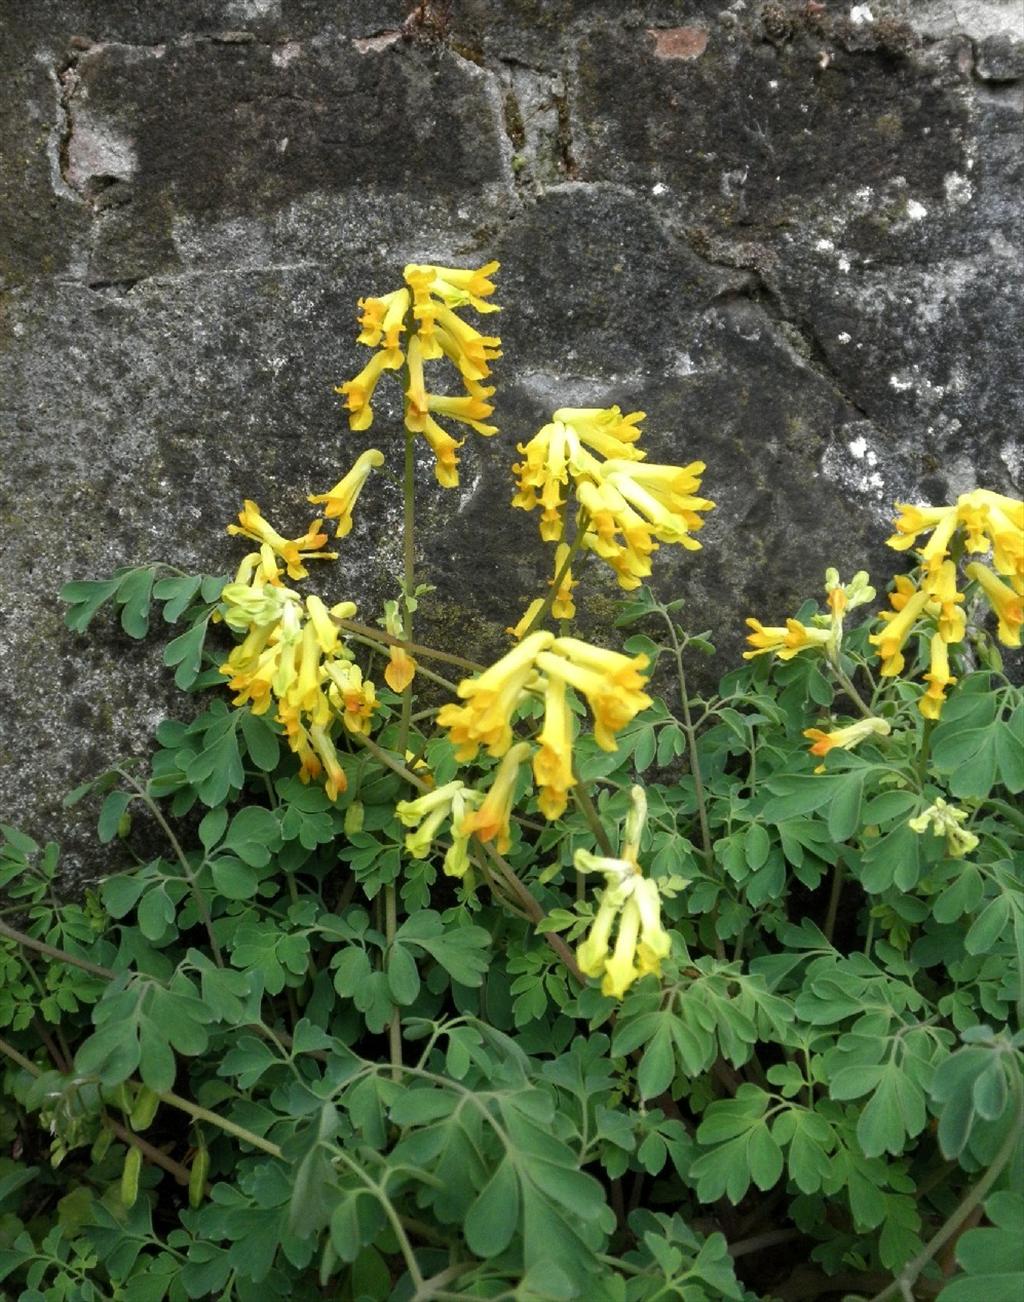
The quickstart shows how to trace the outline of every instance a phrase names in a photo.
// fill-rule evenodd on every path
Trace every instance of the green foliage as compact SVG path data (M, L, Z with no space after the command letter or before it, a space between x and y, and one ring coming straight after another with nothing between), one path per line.
M660 699L622 730L612 753L581 737L575 755L611 844L618 844L637 776L645 777L648 813L638 858L658 884L673 952L617 1004L574 976L570 957L595 916L573 852L595 847L593 819L576 807L546 824L527 795L506 856L476 858L465 880L444 875L444 838L413 861L394 803L413 794L402 778L396 697L386 694L374 752L353 741L339 756L349 787L334 801L301 774L279 723L214 699L188 721L161 723L151 767L120 763L70 794L94 813L110 871L78 902L58 898L59 852L5 826L0 854L0 1022L5 1153L0 1160L0 1280L16 1302L122 1300L493 1297L633 1302L773 1297L793 1272L885 1278L910 1297L919 1279L936 1294L938 1251L959 1271L942 1286L941 1302L998 1302L1019 1295L1024 1113L1024 926L1021 693L990 669L965 674L936 727L926 727L898 684L880 689L872 705L892 729L814 764L802 730L818 713L841 708L843 686L807 658L731 671L706 701L682 691L678 716ZM203 686L204 641L223 580L161 576L153 567L67 588L69 626L80 630L110 601L130 636L144 636L153 599L185 630L166 649L180 686ZM630 649L676 669L710 645L677 624L678 609L641 588L620 610ZM438 786L460 774L449 742L412 723L403 749L425 760ZM909 824L941 801L965 811L972 851ZM863 632L843 643L847 676L864 662ZM781 1255L746 1250L766 1233L780 1237Z

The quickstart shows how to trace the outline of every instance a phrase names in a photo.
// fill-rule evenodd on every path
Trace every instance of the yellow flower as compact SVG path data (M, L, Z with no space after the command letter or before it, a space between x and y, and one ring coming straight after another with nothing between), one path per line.
M539 748L533 759L533 772L539 791L538 805L545 817L550 820L558 818L566 807L569 789L575 784L572 765L573 723L572 715L567 702L565 681L558 676L550 676L546 683L544 725L538 738Z
M637 411L623 417L619 406L603 409L599 408L593 409L561 408L553 413L553 420L571 426L582 441L605 457L634 460L643 460L647 454L634 446L641 434L638 424L645 419L645 413Z
M551 614L556 619L573 619L576 614L576 608L571 594L576 585L573 580L571 568L568 568L563 576L552 605ZM567 544L559 544L556 549L554 564L554 578L550 581L552 586L557 578L571 550Z
M414 281L435 294L449 307L457 307L469 304L482 313L486 313L500 310L499 306L483 301L495 292L495 286L489 278L500 268L499 261L492 261L477 269L461 269L430 265L410 264L404 268L404 277L410 284Z
M977 581L991 607L996 614L998 622L997 634L1003 645L1014 647L1021 646L1021 630L1024 623L1024 597L1002 581L985 566L976 561L964 567L967 576Z
M360 455L347 474L331 489L324 493L309 495L307 500L314 504L325 504L324 517L337 519L336 537L346 537L353 526L352 513L356 501L372 470L383 465L385 458L378 449L369 449Z
M335 392L344 396L349 412L350 429L360 431L369 428L374 420L371 402L374 391L383 370L398 370L402 364L402 352L397 349L380 349L370 360L359 374L336 388Z
M544 604L543 598L536 598L529 605L523 615L515 626L507 627L505 631L520 641L535 617Z
M787 619L785 627L762 625L756 618L746 618L746 624L755 631L747 636L747 641L755 649L743 652L743 658L752 659L759 655L774 652L782 660L789 660L806 649L822 649L832 638L831 630L814 628L805 625L794 619Z
M606 996L621 999L636 979L643 975L635 960L641 919L637 899L632 895L626 902L619 917L618 929L613 952L605 962L601 991Z
M450 435L428 414L423 421L422 433L435 455L435 476L439 484L444 487L457 487L459 483L457 450L465 440L456 440Z
M281 584L280 571L274 551L268 544L262 543L258 552L249 552L240 562L236 572L235 585L249 585L255 582L277 586Z
M347 778L342 768L333 744L324 727L314 724L309 730L312 745L323 765L326 773L325 791L330 801L335 801L347 788Z
M935 720L940 717L946 690L949 686L956 683L957 679L949 674L948 644L939 631L932 636L930 647L930 671L923 676L929 685L926 692L918 701L919 710L925 718Z
M510 833L511 808L517 779L521 765L530 753L530 743L520 742L512 746L506 753L498 766L491 786L479 809L467 813L458 828L458 834L463 837L474 835L482 842L496 841L497 851L502 854L508 849L511 840Z
M318 550L328 541L328 535L320 529L321 520L317 519L312 522L303 536L295 539L285 539L264 519L257 504L247 498L238 517L239 524L226 527L230 534L249 538L266 545L284 562L288 576L294 580L308 577L308 572L303 563L303 559L337 559L337 553Z
M369 733L369 724L377 704L374 683L364 679L360 667L352 661L333 661L324 668L329 681L328 698L332 706L341 713L343 723L350 732L357 734Z
M961 607L964 600L964 594L957 589L956 564L951 560L946 560L941 564L927 587L933 600L926 608L928 613L937 615L939 632L946 643L957 643L963 640L965 629L965 614Z
M947 840L947 854L952 858L962 858L973 851L979 844L979 837L960 826L970 817L967 812L948 805L944 799L939 798L918 816L908 820L908 826L918 834L924 834L930 827L933 834L937 836L945 835Z
M832 748L851 749L871 736L888 736L891 730L889 723L884 719L872 717L857 721L847 726L826 732L817 728L806 729L802 734L814 743L809 749L811 754L817 756L825 756Z
M933 508L902 503L896 503L897 508L901 513L895 521L896 533L886 540L887 545L897 550L906 550L914 546L920 533L932 531L932 535L925 547L919 554L923 565L929 573L933 572L948 554L948 547L958 523L958 508L954 506Z
M602 975L609 952L611 932L619 912L619 906L609 890L602 893L597 914L586 939L577 947L576 958L580 970L589 977L597 977Z
M646 668L649 662L646 656L631 657L597 647L575 638L559 638L552 643L550 652L542 651L536 658L537 667L548 675L562 678L585 696L594 718L594 736L599 746L608 752L616 749L615 733L627 725L638 712L651 704L651 698L641 690L647 679L640 671Z
M929 600L929 593L922 589L910 596L897 614L890 619L880 633L870 635L868 640L878 648L878 654L883 662L880 672L882 676L895 676L902 672L905 663L902 648L910 632L913 625L924 609Z
M417 666L415 660L409 655L404 646L392 644L389 647L389 661L384 674L386 681L393 691L401 694L415 677ZM385 605L385 629L392 637L404 638L404 624L396 601L387 601Z
M459 760L472 760L482 745L496 758L504 754L512 743L511 716L523 697L525 685L533 673L537 654L554 641L551 632L539 630L524 639L521 643L477 677L459 682L458 695L468 702L462 706L452 703L442 707L437 716L437 724L448 729Z
M473 395L453 396L433 394L427 396L427 405L430 412L448 416L470 426L478 433L489 436L498 432L497 427L483 423L484 418L493 413L493 406L482 399Z
M363 309L363 314L359 319L361 330L357 342L372 346L379 345L383 336L383 347L389 350L399 349L401 333L405 330L404 320L410 306L411 299L409 289L400 289L379 298L358 299L358 306Z

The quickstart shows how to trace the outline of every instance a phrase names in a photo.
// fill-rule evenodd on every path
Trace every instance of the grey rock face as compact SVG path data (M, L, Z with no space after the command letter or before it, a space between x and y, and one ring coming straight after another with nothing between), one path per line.
M664 547L655 558L655 588L689 598L691 624L716 630L725 666L738 651L745 614L778 620L819 587L826 563L887 579L900 559L881 545L892 500L941 500L980 484L1011 492L1021 456L1020 197L1024 35L1018 3L780 3L457 0L453 6L311 0L197 0L177 5L0 0L0 425L5 563L0 580L0 810L35 834L69 834L78 862L88 837L58 813L62 793L119 754L146 752L155 721L188 710L159 666L159 643L133 644L108 620L84 638L64 630L56 592L65 579L105 576L119 565L159 560L216 573L231 570L242 551L223 529L248 495L289 533L308 523L305 493L328 487L366 446L401 447L392 403L365 434L349 434L332 388L364 363L353 332L355 298L393 288L405 261L502 262L499 285L498 439L467 439L458 492L436 486L425 449L419 490L424 576L438 587L419 619L423 635L488 657L549 573L533 516L507 510L515 450L559 404L644 408L651 459L708 462L704 489L717 502L695 555ZM356 599L372 619L400 564L398 489L382 478L366 494L339 565L318 571L317 590ZM584 627L601 630L616 586L591 568L579 597Z

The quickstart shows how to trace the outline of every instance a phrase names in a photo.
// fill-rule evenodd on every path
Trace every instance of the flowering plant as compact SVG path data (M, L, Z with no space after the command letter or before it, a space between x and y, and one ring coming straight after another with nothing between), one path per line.
M58 849L6 827L0 857L0 956L5 1158L0 1159L0 1278L21 1302L43 1299L504 1298L607 1302L857 1294L886 1298L1015 1296L1014 1231L1024 1210L1024 943L1023 702L983 624L993 609L1000 644L1020 645L1024 583L1024 503L981 489L946 507L900 506L891 546L918 554L877 617L851 618L877 596L866 574L825 573L825 597L773 626L751 617L746 661L705 698L690 690L689 664L714 649L645 585L662 545L694 550L711 501L699 495L705 463L648 464L637 411L561 407L518 451L513 507L534 511L554 557L503 653L489 665L414 640L414 619L430 591L416 550L416 448L423 435L441 488L458 489L457 425L489 437L499 338L479 332L462 314L493 311L495 262L478 269L406 266L401 288L361 300L358 342L375 352L339 390L352 430L370 429L377 387L389 372L402 388L403 568L376 624L359 621L354 591L301 592L312 561L342 560L349 536L370 529L389 441L360 454L331 489L307 495L323 514L289 539L249 500L227 532L252 544L231 575L195 576L151 566L67 586L68 626L80 632L111 601L128 635L145 637L153 600L183 629L164 652L179 687L216 694L189 722L165 721L151 766L125 760L70 794L69 803L100 796L98 837L111 848L111 872L78 904L57 898ZM591 557L610 566L627 597L617 608L622 650L579 636L573 595ZM427 382L432 362L453 366L460 394Z

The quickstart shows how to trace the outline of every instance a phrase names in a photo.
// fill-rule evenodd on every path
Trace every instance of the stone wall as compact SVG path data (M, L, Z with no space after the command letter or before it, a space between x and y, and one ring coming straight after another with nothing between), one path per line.
M499 439L466 441L460 491L438 489L424 461L419 514L429 528L423 572L438 588L421 623L427 634L488 655L547 573L534 518L506 510L515 442L535 431L553 405L619 405L645 409L653 459L707 461L706 492L717 501L698 554L661 552L654 583L662 595L688 595L691 626L714 629L727 655L736 656L744 614L780 618L819 586L827 562L888 578L898 558L881 547L892 499L941 500L979 484L1010 491L1021 449L1020 205L1024 32L1020 0L872 0L871 4L705 0L435 0L414 10L396 0L0 0L0 422L4 556L0 585L0 816L38 834L78 834L57 811L62 793L116 755L146 752L152 727L168 708L186 710L159 666L160 643L133 644L108 620L82 638L62 628L60 583L155 559L216 573L233 568L240 552L223 527L250 495L289 531L306 524L305 492L329 485L362 448L393 438L383 413L366 435L347 432L332 387L362 364L353 329L355 297L392 288L405 261L500 262ZM398 564L396 488L378 483L323 590L360 598L370 616ZM581 608L593 628L616 590L600 578Z

